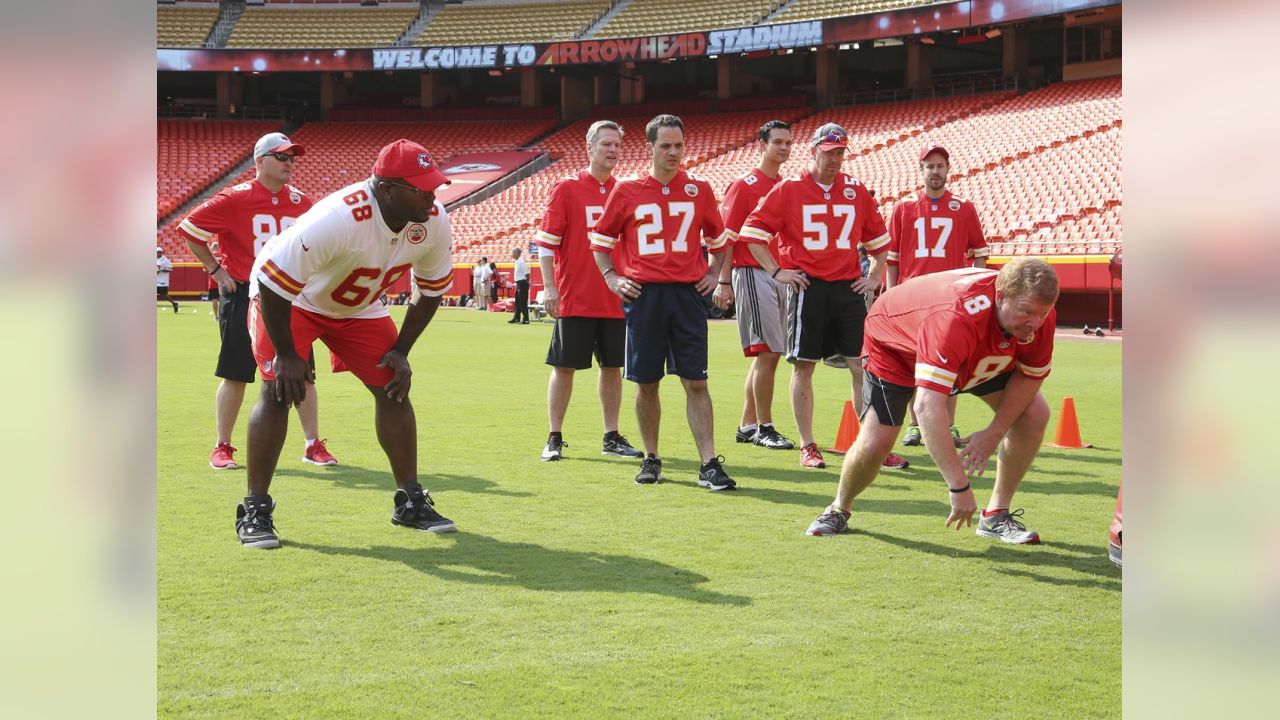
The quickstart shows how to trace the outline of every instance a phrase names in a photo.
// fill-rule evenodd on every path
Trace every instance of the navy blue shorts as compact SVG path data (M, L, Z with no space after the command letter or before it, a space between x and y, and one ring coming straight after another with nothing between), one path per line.
M623 309L626 321L626 351L625 378L638 383L657 383L664 375L664 362L666 372L688 380L707 380L708 355L707 310L704 300L692 283L668 284L644 283L640 297L631 302L624 302Z

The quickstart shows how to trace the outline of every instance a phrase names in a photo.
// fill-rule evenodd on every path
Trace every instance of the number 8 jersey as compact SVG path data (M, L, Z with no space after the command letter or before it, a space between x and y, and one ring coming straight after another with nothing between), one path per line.
M335 318L375 318L389 315L389 310L376 300L407 273L412 272L415 284L422 294L433 297L442 295L452 283L451 229L445 209L438 201L428 223L410 222L397 234L384 223L369 179L342 189L324 198L293 225L268 242L253 265L250 295L256 297L262 284L308 311Z
M914 278L883 293L872 306L865 324L863 353L868 359L866 367L879 378L902 387L922 387L948 394L966 391L1001 374L1016 371L1034 379L1044 379L1050 372L1057 312L1053 309L1031 339L1023 341L1005 335L997 322L995 303L996 270L970 268L940 272Z

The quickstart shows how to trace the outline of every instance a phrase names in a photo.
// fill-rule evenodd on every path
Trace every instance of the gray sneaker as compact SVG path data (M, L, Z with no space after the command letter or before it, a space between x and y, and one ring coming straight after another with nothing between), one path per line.
M983 537L997 538L1007 543L1018 544L1040 544L1040 538L1037 532L1027 530L1025 526L1020 520L1023 515L1022 508L1012 512L1005 512L987 517L981 517L979 524L976 529L976 534Z
M635 479L635 484L655 484L663 479L661 472L662 462L656 455L648 454L642 459L641 468Z
M910 425L907 430L901 442L905 446L918 446L922 445L922 435L918 425Z
M702 465L699 474L698 485L713 491L732 490L736 489L736 483L727 474L722 467L723 457L717 456Z
M826 510L813 521L806 532L806 535L819 537L838 534L847 530L850 514L839 510L833 506L829 506Z

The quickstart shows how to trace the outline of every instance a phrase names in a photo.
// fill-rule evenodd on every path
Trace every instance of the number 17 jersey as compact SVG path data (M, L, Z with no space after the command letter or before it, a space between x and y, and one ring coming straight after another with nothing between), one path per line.
M412 272L415 284L423 296L441 296L452 283L451 228L444 207L437 201L432 215L426 223L409 222L397 234L386 225L377 204L371 182L367 180L342 189L324 198L293 225L268 242L254 263L250 293L257 296L261 283L301 308L331 318L375 318L389 315L389 309L376 300L407 273Z

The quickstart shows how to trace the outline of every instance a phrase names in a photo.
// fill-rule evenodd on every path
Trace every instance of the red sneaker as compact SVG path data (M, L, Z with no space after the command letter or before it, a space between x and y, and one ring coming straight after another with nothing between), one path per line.
M802 467L815 468L825 468L826 464L822 455L815 443L810 443L801 447L800 456L800 464Z
M905 458L892 453L890 453L885 459L882 464L882 469L904 469L909 467L909 461Z
M324 466L333 466L338 464L336 458L330 454L325 446L326 440L322 439L318 439L309 447L306 450L303 457L303 461L312 464Z
M236 469L239 467L234 460L233 454L237 450L228 442L218 443L211 452L209 464L214 470L223 470Z

